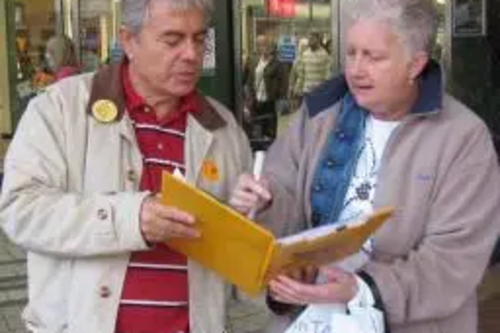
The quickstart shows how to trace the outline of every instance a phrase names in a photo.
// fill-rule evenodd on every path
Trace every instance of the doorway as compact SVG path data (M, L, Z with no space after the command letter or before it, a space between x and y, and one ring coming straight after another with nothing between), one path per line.
M273 141L277 135L285 129L300 105L302 96L315 86L323 82L339 71L338 36L338 10L339 0L237 0L234 10L236 56L235 60L237 72L235 79L235 88L237 99L236 108L246 132L254 149L266 149Z

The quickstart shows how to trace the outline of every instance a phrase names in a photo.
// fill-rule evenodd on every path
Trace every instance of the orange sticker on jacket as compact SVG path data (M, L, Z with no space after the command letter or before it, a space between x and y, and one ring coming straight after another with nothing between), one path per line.
M212 182L218 182L220 179L220 175L219 170L216 164L212 161L207 160L203 162L202 173L204 180Z

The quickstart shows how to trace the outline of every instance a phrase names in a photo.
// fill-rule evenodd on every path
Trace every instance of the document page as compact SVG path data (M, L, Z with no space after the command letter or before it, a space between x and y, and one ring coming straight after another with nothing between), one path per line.
M297 234L292 235L278 239L278 243L282 245L288 245L304 241L311 241L323 236L337 232L345 229L346 225L339 226L334 224L331 225L327 225L306 230Z

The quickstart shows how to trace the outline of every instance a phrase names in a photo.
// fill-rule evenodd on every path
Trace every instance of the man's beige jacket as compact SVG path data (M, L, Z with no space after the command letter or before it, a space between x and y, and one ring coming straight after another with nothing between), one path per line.
M0 206L0 221L9 237L28 251L29 302L23 316L28 326L36 333L114 333L116 316L130 253L148 249L139 229L139 214L142 201L150 193L140 193L138 189L142 166L142 157L137 145L133 126L124 109L124 101L117 68L106 68L95 75L85 75L64 80L33 100L24 115L8 152L5 163L5 176ZM251 164L251 152L246 138L229 111L213 100L204 99L202 113L189 116L185 143L186 179L223 200L227 199L240 173L246 172ZM222 333L226 328L226 304L229 288L219 277L189 261L189 286L191 331L198 333ZM92 113L94 102L103 100L111 101L120 111L116 120L109 123L99 122Z

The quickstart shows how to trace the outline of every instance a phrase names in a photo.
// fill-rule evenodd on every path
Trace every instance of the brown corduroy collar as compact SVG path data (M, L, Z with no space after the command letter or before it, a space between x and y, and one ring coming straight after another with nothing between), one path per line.
M118 113L115 121L120 121L125 113L125 99L121 75L121 64L106 65L96 73L93 78L89 101L87 107L87 113L92 116L94 104L99 101L108 101L112 103L117 107ZM221 116L207 99L200 94L200 102L201 112L193 113L193 117L208 131L214 131L227 125L226 121Z

